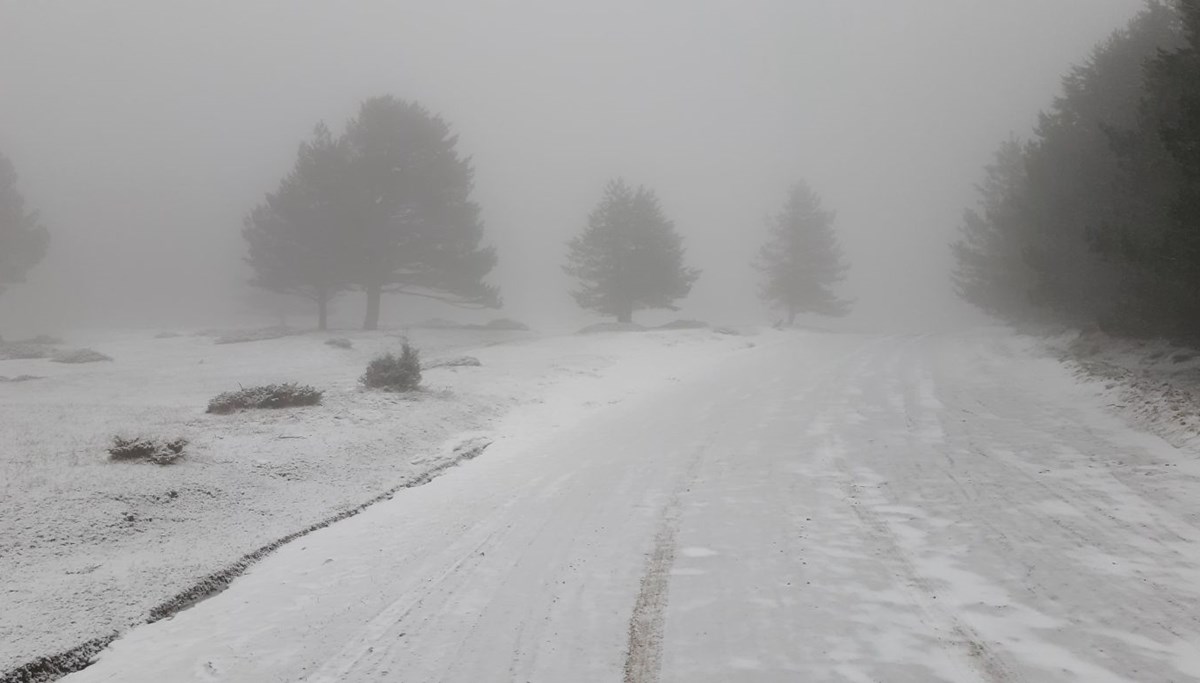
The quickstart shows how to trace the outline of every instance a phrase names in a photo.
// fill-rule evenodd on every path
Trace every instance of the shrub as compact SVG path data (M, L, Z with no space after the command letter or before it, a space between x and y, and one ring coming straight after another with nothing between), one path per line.
M222 393L209 401L207 413L218 414L230 414L241 410L256 409L279 409L283 408L318 405L322 401L323 392L310 386L293 383L284 383L244 388L231 392Z
M397 392L413 391L419 386L421 379L421 368L418 351L405 342L401 354L397 356L389 352L372 360L369 364L364 375L359 379L366 388Z
M353 347L351 340L344 338L332 338L325 341L325 344L329 346L341 349L352 349Z
M188 441L183 438L168 440L140 437L128 438L117 436L112 439L112 444L108 450L111 460L118 461L131 461L136 460L152 462L161 465L172 464L182 457Z
M41 359L50 356L53 351L51 347L45 345L25 343L10 342L8 343L0 343L0 360L8 360Z
M93 350L87 348L83 349L68 350L56 352L52 355L51 362L75 364L112 361L111 357Z

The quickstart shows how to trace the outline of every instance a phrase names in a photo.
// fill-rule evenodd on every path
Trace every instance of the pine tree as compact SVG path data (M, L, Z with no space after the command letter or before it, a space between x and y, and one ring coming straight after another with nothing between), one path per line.
M1143 105L1143 125L1155 132L1174 163L1177 182L1174 199L1160 244L1162 248L1154 267L1168 269L1187 282L1192 296L1193 316L1200 311L1200 252L1200 0L1180 0L1178 5L1183 23L1184 45L1177 50L1160 54L1148 67L1149 85Z
M301 145L294 168L277 189L247 216L243 234L249 245L249 262L256 273L252 284L272 292L302 296L314 302L318 310L318 329L327 329L328 306L337 295L349 288L347 253L342 214L345 208L346 157L344 144L334 139L325 124L317 124L311 140Z
M1024 247L1033 285L1030 294L1038 315L1081 326L1113 319L1120 311L1130 283L1125 265L1096 253L1093 236L1126 210L1121 158L1114 145L1113 132L1135 126L1146 85L1146 63L1164 49L1179 45L1178 14L1169 6L1151 1L1134 19L1099 44L1086 61L1072 69L1063 80L1062 93L1041 117L1035 137L1026 150L1025 163L1027 182L1018 200L1027 222Z
M351 249L351 277L368 297L364 329L378 329L381 296L385 292L423 296L466 307L499 307L499 292L483 280L497 263L493 248L482 246L483 230L479 206L469 199L473 186L473 170L468 159L460 157L456 151L457 139L444 121L417 104L386 96L366 100L342 137L348 156L345 234Z
M675 309L675 301L686 297L699 274L698 270L685 266L682 238L665 214L655 193L644 187L633 188L618 178L607 185L602 199L589 216L586 229L569 243L568 261L563 271L580 281L572 294L579 306L630 323L634 312L644 309Z
M793 187L781 212L768 220L769 238L760 251L754 266L764 275L759 294L769 306L780 309L786 314L789 325L793 324L799 313L813 313L829 316L844 316L850 311L850 302L837 296L832 289L844 276L846 268L834 229L835 214L823 208L820 197L803 181Z
M25 282L28 271L40 262L45 256L49 241L49 235L46 229L40 225L37 213L26 209L24 199L16 187L18 176L10 161L0 153L0 294L9 285Z
M1180 338L1193 342L1200 337L1200 128L1200 1L1182 0L1176 3L1171 27L1176 38L1168 49L1160 49L1145 67L1144 89L1134 125L1109 130L1112 147L1120 162L1120 175L1112 193L1116 206L1111 218L1092 231L1093 245L1105 257L1127 270L1127 285L1120 298L1117 314L1105 327L1119 333Z
M953 278L957 291L962 298L986 312L1008 319L1027 317L1032 307L1033 272L1028 263L1027 252L1029 241L1030 220L1025 202L1028 185L1025 150L1019 141L1011 139L1000 147L992 164L987 167L985 181L979 186L980 208L965 211L961 239L952 246L957 266Z
M1146 305L1163 291L1147 273L1137 274L1129 255L1144 252L1161 221L1163 191L1174 182L1163 152L1141 134L1143 99L1150 85L1146 65L1163 50L1174 51L1181 41L1178 12L1172 3L1151 1L1128 25L1116 31L1064 77L1061 93L1041 116L1034 137L1027 144L1005 143L988 169L979 211L967 211L961 240L953 247L958 267L954 278L961 296L985 310L1011 320L1049 320L1083 326L1108 326L1119 320L1126 329L1152 307Z

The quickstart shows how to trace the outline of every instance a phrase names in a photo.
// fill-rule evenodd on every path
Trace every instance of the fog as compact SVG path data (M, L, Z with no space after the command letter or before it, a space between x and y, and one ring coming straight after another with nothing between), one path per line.
M852 268L844 291L858 301L851 326L909 329L972 319L950 290L948 245L994 147L1010 134L1026 135L1056 93L1062 73L1138 9L1138 0L673 0L582 3L557 0L421 2L59 2L7 0L0 5L0 148L21 173L20 189L53 234L50 254L25 284L0 295L0 320L33 329L106 324L156 326L209 324L248 312L242 218L291 167L298 145L320 119L338 131L366 97L385 93L419 101L446 118L460 136L459 148L474 159L477 201L501 262L490 278L504 292L505 314L542 324L587 318L571 301L562 267L565 241L580 231L605 182L616 175L654 188L685 239L690 263L705 271L676 315L732 322L767 322L748 263L765 236L764 216L777 210L792 183L805 178L838 214L838 229ZM389 301L385 325L434 313L425 303ZM361 296L340 299L335 324L354 325Z

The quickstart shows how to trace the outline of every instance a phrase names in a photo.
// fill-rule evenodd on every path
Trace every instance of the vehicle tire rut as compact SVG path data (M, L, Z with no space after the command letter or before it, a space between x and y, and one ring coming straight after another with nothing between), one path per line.
M693 456L681 480L663 510L652 550L648 556L628 628L628 642L623 673L623 683L657 683L661 677L666 610L669 596L670 574L675 561L677 536L679 531L683 495L690 490L702 460L703 450L699 449Z

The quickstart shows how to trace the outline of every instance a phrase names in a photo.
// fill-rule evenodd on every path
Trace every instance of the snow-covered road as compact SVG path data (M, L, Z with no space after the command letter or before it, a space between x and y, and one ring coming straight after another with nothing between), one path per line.
M702 681L1200 681L1200 469L1195 456L1127 428L1055 362L1032 353L1030 343L1004 336L890 337L798 333L772 336L766 343L645 387L580 421L560 420L553 401L514 413L497 432L504 437L480 458L366 512L284 547L222 593L171 619L130 631L70 683L105 681L445 681L449 682Z

